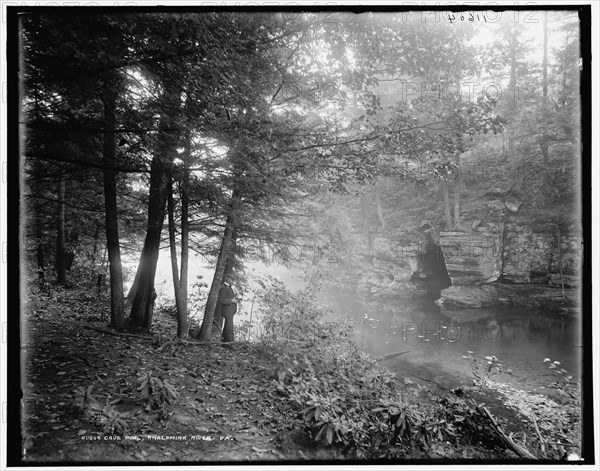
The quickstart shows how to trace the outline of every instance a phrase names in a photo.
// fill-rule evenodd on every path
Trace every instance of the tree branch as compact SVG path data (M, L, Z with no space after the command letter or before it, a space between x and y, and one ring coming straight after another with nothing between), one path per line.
M104 209L102 208L92 209L74 205L65 201L62 201L63 204L72 208L84 211L94 212L98 212L103 213ZM59 200L57 199L44 197L44 196L28 194L24 196L27 198L32 198L45 200L49 202L59 202Z

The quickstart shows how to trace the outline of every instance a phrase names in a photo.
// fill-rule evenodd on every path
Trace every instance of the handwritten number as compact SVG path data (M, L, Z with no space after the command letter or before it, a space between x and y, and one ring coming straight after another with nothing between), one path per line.
M464 21L468 19L469 22L474 22L475 20L479 22L483 18L484 22L488 23L487 22L487 18L485 14L480 15L478 14L475 15L473 12L469 12L467 17L466 18L464 14L462 14L458 17L454 14L448 14L448 19L451 24L455 22L456 21Z

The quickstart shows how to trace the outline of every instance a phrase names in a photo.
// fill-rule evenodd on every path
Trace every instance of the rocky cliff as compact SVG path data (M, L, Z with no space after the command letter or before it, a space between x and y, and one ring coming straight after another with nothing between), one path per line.
M380 202L373 191L368 201L372 210L365 213L365 204L359 214L357 200L345 202L350 211L354 208L355 227L361 241L354 250L355 265L338 271L338 283L374 297L414 297L439 292L439 303L449 308L489 306L503 304L571 310L577 306L582 252L581 230L574 222L553 220L550 212L540 211L536 206L516 198L512 189L495 187L477 198L465 199L460 214L460 223L451 230L444 230L442 206L439 193L434 189L424 190L418 186L389 182L378 190ZM375 204L382 206L374 211Z

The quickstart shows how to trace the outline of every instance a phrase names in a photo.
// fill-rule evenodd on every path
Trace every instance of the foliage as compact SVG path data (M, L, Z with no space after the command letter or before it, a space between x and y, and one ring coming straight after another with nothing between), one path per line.
M475 357L473 351L468 351L466 356L462 357L471 360L471 372L474 378L473 383L478 387L478 391L482 391L482 388L489 386L489 381L494 374L502 373L502 365L498 360L496 356L486 356L484 362Z
M555 380L548 385L554 392L553 399L561 405L557 406L540 404L532 410L533 421L537 416L537 424L543 436L545 444L545 452L548 457L555 457L562 458L565 453L564 445L568 447L569 452L580 452L579 445L581 441L581 383L574 378L566 369L562 368L559 361L546 358L543 363L549 363L548 369Z
M292 294L280 283L262 283L261 297L265 322L269 327L260 339L276 358L279 365L274 387L289 401L290 412L303 425L314 440L325 445L341 447L345 454L362 458L396 457L435 454L430 456L453 456L452 451L441 451L439 447L447 442L458 444L471 443L475 447L481 447L481 441L494 448L499 445L473 401L451 395L440 395L407 380L403 384L373 357L360 349L354 339L351 325L343 321L324 321L322 312L316 307L309 289ZM306 334L302 336L301 327Z
M148 411L164 408L175 401L179 396L179 394L173 385L172 385L165 379L161 379L153 376L151 371L148 371L137 378L137 382L140 383L138 389L140 394L141 402L147 412Z
M93 385L90 385L87 389L81 386L75 391L76 401L77 405L82 412L86 420L92 423L102 427L104 433L122 435L126 432L128 426L127 419L131 417L128 412L122 413L115 408L115 404L121 400L119 399L111 400L110 395L107 396L104 405L100 402L92 395Z
M476 389L465 389L464 394L469 400L467 404L475 405L475 401L483 400L478 394L484 389L500 392L504 397L503 401L507 406L515 409L524 419L526 426L519 434L529 437L529 447L538 455L550 459L562 459L567 445L571 451L579 450L580 436L580 384L565 369L560 367L560 362L546 358L543 363L548 363L548 372L555 380L547 386L539 388L548 391L547 395L536 394L508 387L503 383L494 381L493 377L502 372L502 365L495 356L486 356L485 361L477 359L470 350L465 358L471 359L473 380ZM511 374L511 369L505 372Z
M251 341L255 339L252 333L253 329L252 323L248 320L243 320L234 322L234 338L238 340L247 340ZM254 327L256 327L256 322L254 322Z
M549 363L548 368L551 373L555 378L555 381L550 384L550 387L555 389L564 397L569 398L569 402L579 405L579 401L581 384L565 369L561 367L561 363L558 361L553 361L547 357L543 363Z
M265 244L279 249L316 241L318 251L333 243L335 260L351 265L362 248L356 222L330 200L328 190L343 195L384 178L401 180L386 191L375 185L377 204L410 209L412 217L385 217L399 221L385 227L407 239L441 225L441 197L433 198L439 183L461 172L460 159L469 150L480 156L489 145L491 160L531 165L538 180L512 186L503 196L520 191L531 212L542 215L562 213L564 220L577 215L568 203L576 198L577 187L572 185L578 137L578 38L566 21L563 45L551 55L549 93L518 103L487 96L466 100L444 93L448 85L477 74L476 50L471 44L474 26L403 21L404 17L376 14L336 16L335 21L317 21L309 14L289 16L236 13L194 14L92 15L29 14L23 19L23 112L27 128L24 167L28 218L24 232L29 237L25 249L44 271L55 254L56 206L66 206L67 252L75 257L71 277L82 284L93 283L98 273L106 274L106 263L100 260L104 210L102 203L102 143L107 134L117 143L118 200L121 237L133 254L142 240L150 167L171 159L158 174L168 172L181 188L188 177L192 223L200 253L209 257L217 253L225 220L234 216L242 250ZM324 314L315 304L313 286L292 295L282 283L262 282L262 343L278 360L277 384L315 440L353 450L358 457L403 453L404 447L431 449L442 442L484 436L487 430L473 404L460 398L429 397L422 408L402 397L406 388L352 342L352 326L346 320L324 321ZM527 57L527 45L519 35L520 23L514 23L483 62L495 75L510 71L511 81L541 76L537 62ZM179 397L174 385L147 372L138 377L141 402L146 410L163 409ZM127 423L108 396L104 405L92 397L91 387L80 392L82 410L108 430L122 433ZM568 403L568 415L577 408L578 395L571 377L553 362L554 388ZM476 386L488 387L502 366L494 356L483 363L471 358ZM459 184L454 187L455 207L466 209L488 189ZM198 313L206 302L208 285L199 279L190 290L190 312ZM106 133L103 90L115 93L116 119L114 132ZM417 98L407 96L406 82L428 81ZM414 198L405 177L423 184L429 193ZM515 141L515 152L500 151L500 132ZM370 245L362 254L375 254L367 214L362 221ZM550 431L552 410L539 421L542 432ZM235 324L241 337L250 336L250 324ZM567 429L574 414L556 419ZM56 185L67 182L63 202ZM158 255L159 239L152 250Z
M208 292L208 284L204 281L202 275L198 275L195 282L192 285L188 293L188 309L191 314L191 318L194 319L201 311L204 306Z

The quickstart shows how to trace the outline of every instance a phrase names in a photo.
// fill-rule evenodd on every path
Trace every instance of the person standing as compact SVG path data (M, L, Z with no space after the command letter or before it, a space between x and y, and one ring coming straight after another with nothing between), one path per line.
M233 318L237 310L237 304L238 300L232 288L233 281L233 277L227 275L219 292L219 302L221 310L221 314L224 320L224 325L222 335L222 342L234 342Z

